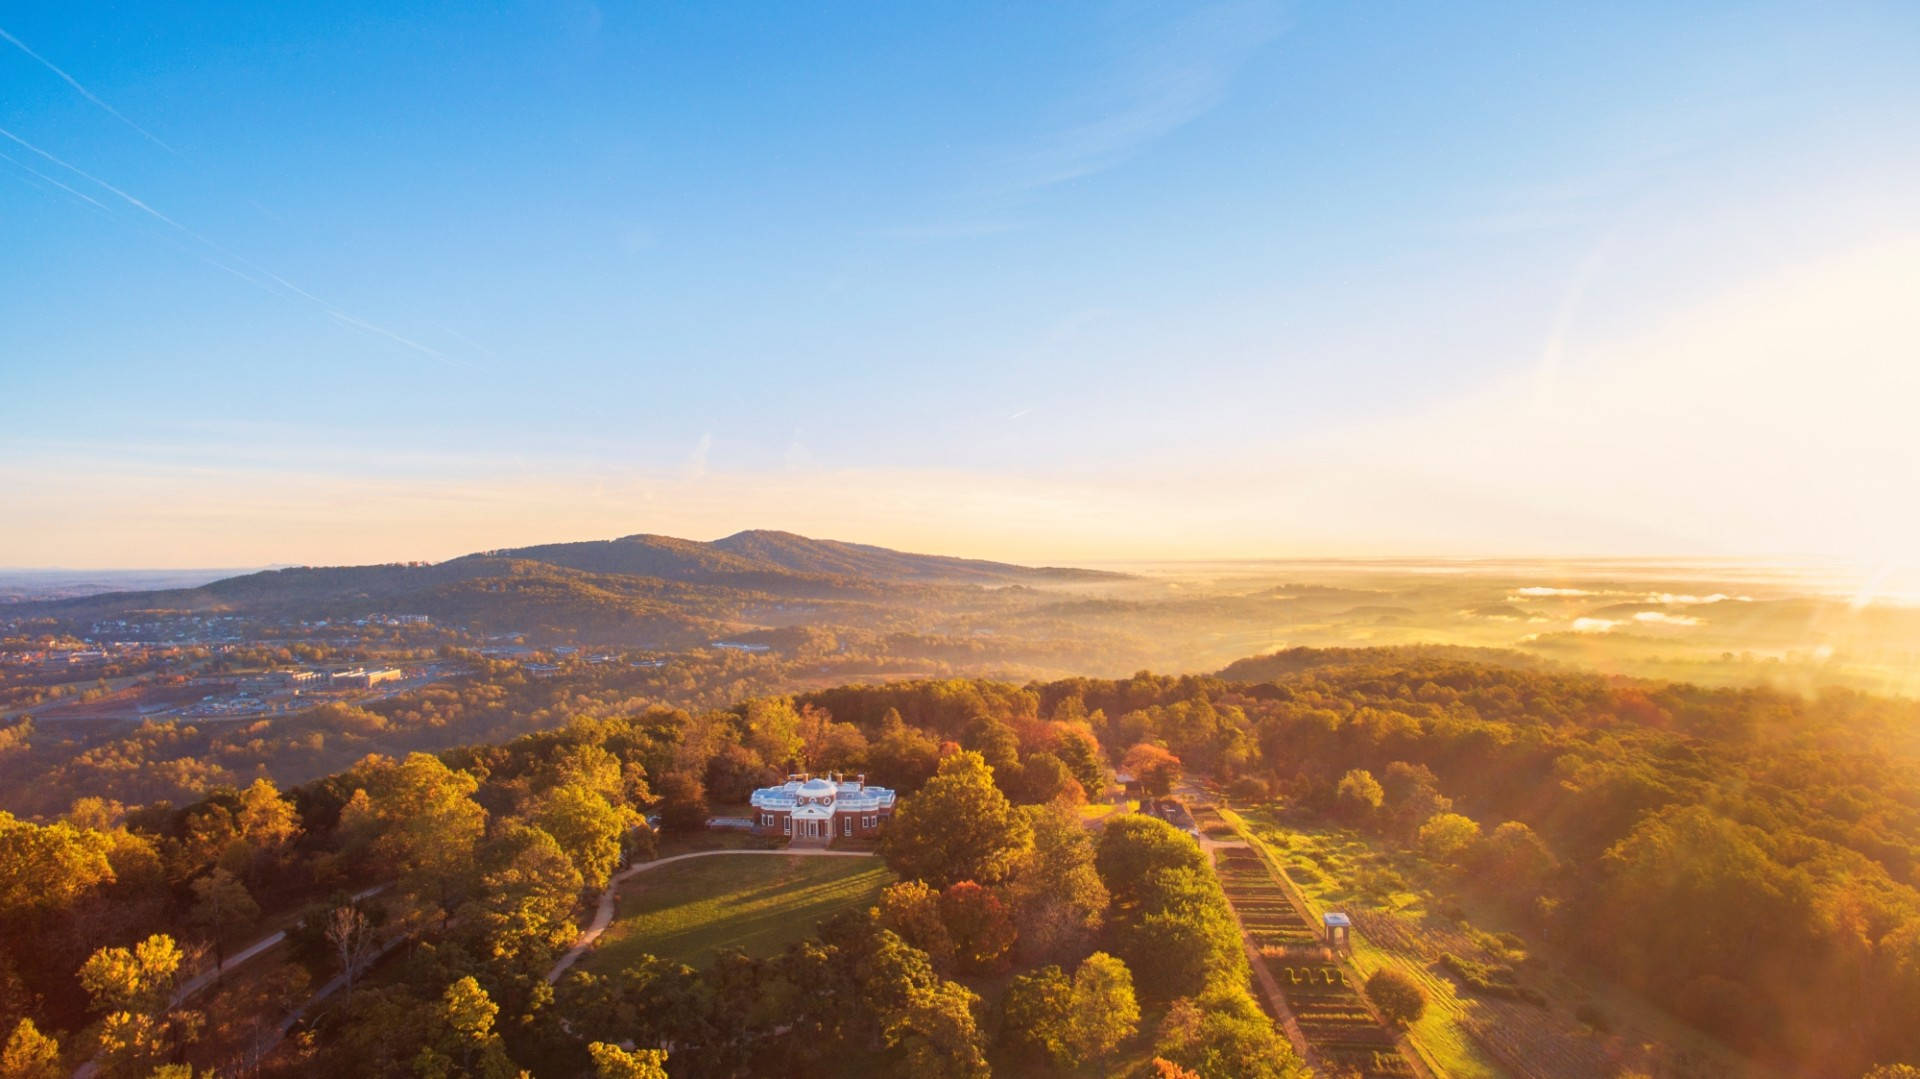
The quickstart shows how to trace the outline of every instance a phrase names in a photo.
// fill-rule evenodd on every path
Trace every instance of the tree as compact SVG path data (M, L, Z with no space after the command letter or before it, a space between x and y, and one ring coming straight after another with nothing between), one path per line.
M961 881L948 886L940 895L941 916L953 944L958 965L962 971L977 974L995 973L1002 968L1016 940L1017 931L1011 913L995 892L973 881Z
M1448 812L1436 814L1422 824L1418 832L1419 845L1428 858L1441 865L1458 866L1464 864L1479 841L1480 831L1478 824L1464 815Z
M1038 752L1029 756L1024 763L1021 774L1022 802L1026 804L1045 804L1060 798L1073 803L1083 803L1087 800L1085 792L1066 764L1053 754Z
M934 969L943 973L950 972L956 957L955 944L941 912L941 893L935 891L923 881L905 879L882 890L877 909L879 926L897 934L909 945L927 954Z
M1133 813L1111 820L1100 833L1095 860L1096 871L1117 905L1137 906L1145 895L1148 879L1155 871L1170 869L1207 870L1205 857L1195 840L1161 819Z
M1336 798L1339 809L1349 820L1366 820L1383 805L1384 798L1383 788L1370 772L1364 769L1353 769L1346 772L1336 787Z
M260 908L242 882L224 867L216 867L212 872L195 880L191 886L195 899L190 915L191 922L206 931L215 948L216 969L224 966L227 943L231 938L256 924L260 916Z
M596 1079L668 1079L665 1063L668 1055L666 1050L656 1049L625 1050L605 1042L593 1042L587 1048L594 1065Z
M1136 1033L1140 1016L1130 971L1122 961L1104 952L1096 952L1084 959L1074 974L1071 991L1069 1040L1079 1061L1095 1060L1107 1056Z
M1089 801L1100 799L1105 795L1108 784L1108 772L1097 741L1091 733L1077 726L1063 729L1056 753L1078 782Z
M455 1076L470 1076L476 1079L509 1079L519 1072L507 1055L501 1036L493 1030L499 1009L471 975L449 984L434 1012L430 1037L412 1061L414 1073L424 1079L448 1079Z
M954 981L938 980L932 986L912 992L905 1005L891 1016L883 1031L887 1046L903 1048L909 1075L931 1079L985 1079L990 1074L973 1011L979 1000L974 993Z
M1166 796L1179 777L1182 769L1182 761L1164 747L1147 742L1142 742L1130 748L1122 761L1121 768L1132 775L1146 793L1153 796Z
M1424 1013L1427 997L1421 986L1403 973L1388 967L1382 967L1371 975L1365 984L1366 994L1388 1022L1403 1027L1418 1021Z
M485 830L486 811L472 798L479 784L471 774L451 769L433 755L412 752L399 766L389 765L377 772L363 799L357 795L342 812L341 829L371 834L374 853L401 877L401 889L410 896L427 903L447 917L473 879L474 852Z
M57 1040L40 1032L30 1018L22 1018L16 1025L0 1052L0 1079L63 1079L66 1073L61 1065L59 1044Z
M1482 872L1491 884L1510 895L1533 895L1557 868L1557 861L1549 848L1531 828L1519 821L1508 821L1495 828L1481 848L1480 862Z
M492 964L490 984L499 990L504 984L529 989L556 953L572 943L578 932L570 917L581 890L581 875L555 838L538 828L512 820L483 849L482 879L476 897L462 908L462 924L472 930L482 956Z
M142 1074L178 1045L193 1038L201 1019L196 1012L168 1012L183 956L174 939L165 935L152 935L131 949L120 947L98 949L79 971L79 980L101 1017L90 1029L94 1061L107 1076Z
M369 918L358 906L348 902L333 907L326 915L323 923L325 940L331 946L345 980L346 990L351 994L356 976L377 948L377 936Z
M1071 1035L1073 985L1059 966L1049 965L1014 977L1002 1001L1003 1036L1016 1050L1033 1059L1063 1070L1075 1068L1079 1063Z
M533 822L555 839L574 865L587 888L597 890L605 887L619 861L622 837L632 820L602 795L582 784L569 783L551 789L544 795Z
M1032 959L1062 959L1079 952L1103 922L1110 898L1095 866L1093 840L1070 805L1052 804L1022 808L1033 835L1033 845L1017 863L1009 887L1022 953Z
M689 772L675 771L662 776L657 785L661 803L660 807L662 828L669 831L692 832L704 829L709 815L706 793L700 780Z
M963 880L994 884L1008 877L1018 858L1031 844L1031 831L1026 821L994 784L991 770L979 754L965 750L943 759L934 778L918 793L901 800L882 842L882 852L890 867L903 878L924 880L940 889Z
M1202 1079L1291 1079L1301 1073L1301 1065L1284 1039L1277 1036L1274 1026L1244 988L1237 986L1218 986L1199 997L1176 1000L1159 1028L1155 1049L1157 1055Z

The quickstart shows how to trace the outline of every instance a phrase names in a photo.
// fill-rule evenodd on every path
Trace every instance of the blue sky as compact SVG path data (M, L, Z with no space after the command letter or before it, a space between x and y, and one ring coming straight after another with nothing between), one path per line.
M31 525L0 534L0 565L197 565L436 558L511 543L657 531L705 538L752 526L1012 558L1210 557L1336 553L1802 553L1880 559L1920 538L1904 487L1920 451L1893 402L1913 400L1905 284L1920 284L1920 10L1910 5L1213 5L93 4L11 3L0 20L0 494Z

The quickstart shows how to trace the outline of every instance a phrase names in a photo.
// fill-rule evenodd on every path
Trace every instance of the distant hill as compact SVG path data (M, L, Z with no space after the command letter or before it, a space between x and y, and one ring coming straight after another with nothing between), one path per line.
M415 613L488 629L572 628L652 643L691 641L760 621L769 609L797 612L795 605L887 605L926 599L933 592L970 592L984 585L1122 578L1120 574L1048 568L906 553L779 532L745 532L710 543L643 534L607 541L560 543L478 553L441 562L281 569L230 577L194 587L117 592L9 605L8 612L80 621L122 618L158 611L232 614L305 619L362 617L375 613Z
M1055 567L1027 567L991 561L906 553L877 546L813 539L782 531L753 530L737 533L709 544L708 548L797 572L881 579L936 581L1088 580L1119 579L1126 575L1111 572Z
M1036 568L990 561L907 553L876 546L810 538L787 532L751 529L708 543L642 533L608 541L562 543L493 551L468 558L500 557L536 561L588 571L724 583L750 587L769 587L793 575L822 579L959 583L986 583L1118 579L1125 575L1098 571L1049 567Z

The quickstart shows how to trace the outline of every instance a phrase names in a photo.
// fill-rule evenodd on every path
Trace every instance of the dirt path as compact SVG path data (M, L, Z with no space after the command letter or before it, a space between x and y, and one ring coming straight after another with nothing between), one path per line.
M551 968L545 979L548 984L554 984L599 938L610 925L615 915L618 891L621 885L634 876L668 864L695 858L728 855L794 857L875 857L874 851L840 851L821 848L784 848L772 850L717 850L692 852L636 864L615 875L599 898L593 920L577 941Z

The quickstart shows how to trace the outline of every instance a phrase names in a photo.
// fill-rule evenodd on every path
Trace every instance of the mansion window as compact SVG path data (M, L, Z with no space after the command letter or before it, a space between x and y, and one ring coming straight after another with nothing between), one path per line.
M843 835L852 836L854 828L853 817L849 816L843 819Z
M792 821L791 817L783 818L783 831L787 834L792 834Z
M876 825L876 817L872 815L868 815L863 818L862 827L868 830L873 829Z

